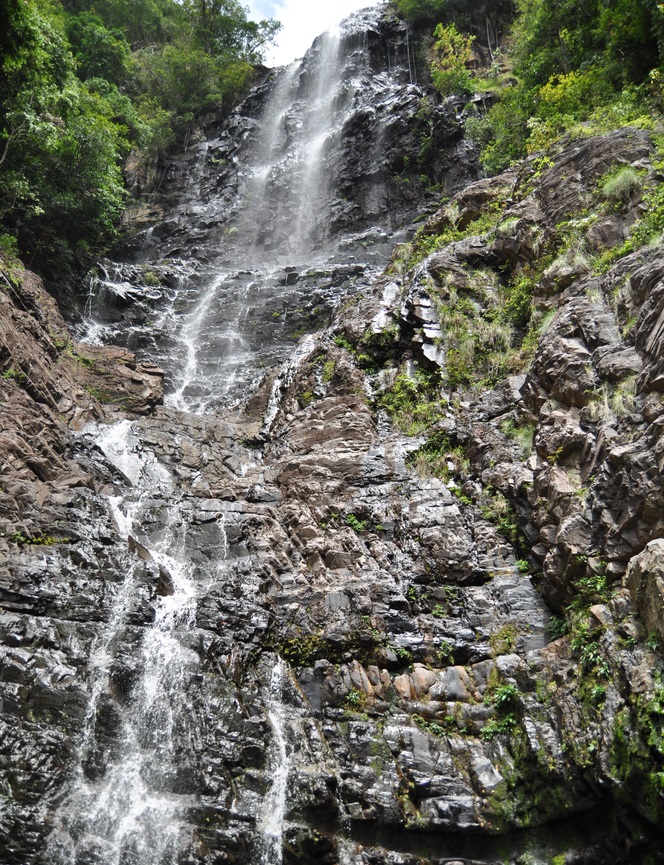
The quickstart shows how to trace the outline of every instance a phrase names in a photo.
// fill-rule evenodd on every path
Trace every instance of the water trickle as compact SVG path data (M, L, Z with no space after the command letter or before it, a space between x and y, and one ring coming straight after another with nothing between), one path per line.
M286 732L286 716L283 698L283 690L288 675L287 668L283 660L277 656L272 672L267 701L267 713L272 731L272 742L268 753L269 775L272 779L270 787L264 800L258 826L261 835L260 842L261 851L260 856L260 865L282 865L284 820L287 802L287 792L290 769L290 755Z
M262 433L268 434L278 413L281 402L282 393L292 381L294 376L302 362L312 350L314 343L314 338L310 335L304 338L287 362L280 370L273 383L264 418Z

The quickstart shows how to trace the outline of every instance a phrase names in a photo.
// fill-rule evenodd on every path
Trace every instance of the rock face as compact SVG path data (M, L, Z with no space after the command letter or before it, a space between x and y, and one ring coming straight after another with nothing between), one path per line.
M397 149L414 148L412 119L427 92L415 87L398 25L380 11L348 24L336 48L319 40L309 58L254 93L219 136L174 168L161 222L127 245L127 263L102 263L95 289L97 319L86 327L88 345L73 344L51 301L30 275L6 273L0 317L3 409L0 565L0 861L20 865L186 865L309 863L428 865L438 863L661 861L663 738L661 627L660 293L661 247L650 244L600 266L590 258L612 249L644 214L640 195L618 212L597 199L598 180L615 166L630 164L654 178L650 135L630 129L561 146L498 177L476 181L472 161L452 179L451 164L464 149L448 106L435 115L453 129L435 164L457 195L430 215L418 236L396 225L420 200L393 177ZM294 161L293 190L308 176L321 205L295 238L278 227L296 222L308 197L281 196L287 160ZM315 81L334 67L337 92L325 128L309 126L306 96L326 101ZM237 202L267 176L265 215ZM117 338L145 360L105 344ZM384 131L382 157L372 145L377 128ZM163 406L159 363L166 369L167 403ZM368 97L352 82L372 78ZM326 142L321 163L312 142ZM269 153L258 147L272 129ZM195 189L184 183L195 164Z

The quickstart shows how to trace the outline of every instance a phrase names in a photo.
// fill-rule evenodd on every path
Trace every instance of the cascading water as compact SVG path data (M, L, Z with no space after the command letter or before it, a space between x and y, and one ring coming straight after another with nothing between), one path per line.
M375 148L387 140L391 104L407 96L416 111L423 94L410 86L411 69L395 62L388 44L380 69L375 71L366 30L375 18L364 13L337 32L320 36L305 59L277 73L254 129L237 148L236 198L227 217L214 197L192 207L200 224L222 224L217 257L206 253L199 262L193 248L187 261L178 242L154 264L115 269L107 264L91 298L107 302L87 331L89 340L124 342L167 369L169 424L191 424L186 412L205 416L247 398L269 369L281 363L263 419L262 434L267 436L278 411L281 392L312 347L306 339L293 351L301 332L315 330L359 279L368 280L383 267L391 248L389 212L384 206L388 178L374 171ZM91 661L87 718L81 741L75 778L57 814L49 845L50 865L175 865L181 861L209 861L198 850L189 816L199 805L194 779L205 774L197 736L206 722L190 698L191 686L201 674L201 656L195 648L200 605L209 605L226 556L222 515L218 514L219 550L206 549L207 564L191 548L193 493L182 490L172 464L168 469L153 456L137 427L125 421L95 433L97 445L127 480L108 502L124 551L125 579L115 590L110 618L98 637ZM252 847L259 865L281 865L291 751L288 741L289 716L282 697L288 674L284 663L277 658L261 708L271 736L264 751L267 786L249 806L259 837ZM369 124L366 144L371 190L362 201L350 202L340 186L351 189L354 178L341 176L348 131L360 116ZM137 560L149 563L156 589L150 603L152 612L136 625ZM373 228L358 235L334 237L333 226L344 221ZM202 178L212 149L202 149L198 176ZM231 799L224 806L231 819L240 805ZM111 716L111 730L100 728L99 718ZM153 300L158 312L146 313L145 300ZM207 795L208 811L214 812L213 795ZM320 735L310 729L308 736L314 743Z
M317 330L353 286L353 268L366 278L381 271L390 250L385 229L395 230L393 196L402 196L404 191L381 164L389 144L393 107L410 104L414 115L421 107L424 92L412 84L408 51L395 58L392 43L370 43L366 34L376 21L376 11L351 18L338 30L319 37L303 60L277 72L255 120L246 128L235 122L236 135L201 147L195 174L202 180L202 201L192 201L187 216L210 228L204 256L197 242L188 268L178 265L184 276L173 291L173 259L179 261L185 252L178 231L159 263L133 268L107 266L95 289L90 333L96 340L127 344L132 350L149 351L150 359L165 369L170 405L202 413L238 404L258 384L265 371L286 359L295 340L304 332ZM357 118L364 124L358 151L364 161L348 171L348 138L358 139ZM232 198L209 187L218 164L223 164L227 186L237 190ZM369 229L368 236L338 234L346 226L356 233L358 225ZM148 314L140 301L158 296ZM163 231L144 235L148 248ZM366 192L360 193L359 174L365 177ZM338 274L341 266L351 273L350 280ZM151 282L163 284L145 286L145 269Z
M284 681L287 675L284 662L278 657L272 670L267 703L267 711L273 735L271 748L270 761L273 767L272 782L264 801L258 825L261 836L261 852L260 865L282 865L283 828L290 764L289 746L287 741L285 708L283 701Z
M200 666L199 655L189 646L196 623L196 602L225 560L225 540L219 514L221 545L217 563L207 572L194 564L186 548L187 506L178 497L173 477L139 442L128 420L97 431L96 444L131 484L123 495L108 500L120 536L135 549L139 543L132 535L146 529L146 514L163 513L158 532L140 542L141 555L159 572L159 597L154 600L154 620L150 626L133 633L129 621L137 587L131 555L127 557L127 575L114 597L111 617L91 658L90 702L80 748L80 760L76 778L61 809L49 847L50 862L65 865L92 862L102 865L162 865L176 861L190 842L182 818L194 795L186 774L191 771L196 724L187 694L188 685ZM110 696L114 706L115 726L111 753L101 757L97 725L101 700ZM114 668L124 642L135 641L135 661L131 684L122 684Z

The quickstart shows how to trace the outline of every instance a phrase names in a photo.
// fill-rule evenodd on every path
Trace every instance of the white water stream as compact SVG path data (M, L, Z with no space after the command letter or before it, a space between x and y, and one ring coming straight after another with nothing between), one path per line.
M59 811L49 847L50 865L79 865L82 861L107 865L163 865L176 862L190 841L184 819L187 808L195 801L186 776L187 763L194 769L192 708L187 687L200 666L199 655L186 645L196 623L196 602L216 575L216 564L206 573L195 567L186 550L187 516L172 476L150 451L143 449L129 420L98 430L97 443L108 459L132 484L123 495L109 498L109 506L120 536L136 547L135 533L144 531L146 509L162 511L161 529L151 538L141 538L141 557L149 560L164 584L161 597L154 598L154 620L149 627L135 628L130 625L144 570L127 554L125 581L116 590L109 621L98 637L90 662L90 701L80 748L80 764L67 799ZM97 726L102 697L112 700L117 727L114 747L101 772L89 770L89 762L99 747ZM116 666L124 648L130 648L135 653L128 673L133 681L126 687L118 686ZM223 515L218 516L219 530L223 539Z
M271 785L265 798L258 825L261 836L261 865L282 865L283 833L290 765L290 756L286 728L287 721L283 699L283 689L288 673L285 663L278 657L272 672L267 703L267 710L273 736L269 754L269 759L273 769Z
M89 701L76 774L56 818L49 845L50 865L178 865L192 844L186 815L195 803L196 715L189 693L200 666L199 655L190 648L196 628L197 604L224 565L224 549L209 566L195 565L186 547L192 503L171 474L142 443L134 423L124 421L97 431L96 442L108 459L128 480L123 493L108 499L119 542L126 545L124 581L114 586L110 617L98 634L90 662ZM274 381L262 428L268 433L278 411L282 392L313 345L309 336L296 347L281 334L283 315L274 304L278 273L295 257L306 257L309 265L332 254L328 242L332 178L327 159L331 148L338 146L369 67L368 47L355 49L352 57L343 57L339 32L317 39L309 58L280 72L261 116L258 144L250 150L231 239L232 265L217 270L197 285L188 281L198 267L182 265L182 290L153 289L163 306L147 324L131 324L132 338L154 344L154 332L161 333L167 350L153 358L167 367L170 384L165 403L177 411L205 414L248 395L264 373L256 366L285 360ZM291 757L283 695L288 675L286 664L277 659L263 700L272 738L266 745L269 785L256 817L259 836L255 865L281 865ZM124 302L141 290L126 280L120 271L107 266L96 285ZM154 621L140 621L146 567L162 590L150 600ZM91 321L86 337L92 342L112 341L123 325ZM98 720L111 704L116 726L111 747L105 741ZM219 532L224 539L223 515L218 515Z

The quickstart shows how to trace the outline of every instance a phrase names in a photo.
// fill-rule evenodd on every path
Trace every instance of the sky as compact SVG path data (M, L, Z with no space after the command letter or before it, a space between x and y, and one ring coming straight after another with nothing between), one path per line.
M282 22L283 28L278 37L278 47L269 50L266 60L268 66L285 65L304 54L316 36L338 23L353 11L375 5L379 0L245 0L251 12L250 17L255 20L274 18Z

